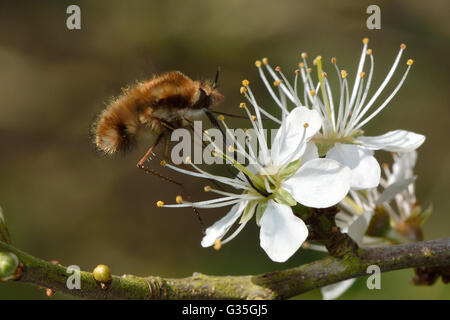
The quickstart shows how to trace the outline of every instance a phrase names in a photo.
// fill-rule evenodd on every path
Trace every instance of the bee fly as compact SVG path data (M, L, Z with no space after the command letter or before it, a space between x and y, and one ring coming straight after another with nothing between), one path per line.
M160 143L162 138L166 139L165 158L168 154L169 134L176 129L190 126L193 120L199 119L205 113L214 125L218 126L217 120L209 109L223 100L224 96L216 89L219 73L218 69L214 82L208 81L194 81L179 71L172 71L154 77L146 81L140 82L124 91L120 96L112 101L99 116L94 126L95 144L102 151L107 154L113 154L126 149L133 144L140 133L146 131L157 138L137 164L137 167L160 178L178 185L183 188L182 184L162 175L155 171L144 166L145 162L148 160L156 146Z
M153 150L163 137L175 129L189 126L192 120L199 119L204 112L211 117L210 108L223 100L224 96L217 91L218 72L214 83L194 81L179 71L173 71L154 77L147 81L141 82L128 89L120 96L109 104L99 117L94 127L96 144L99 149L108 154L113 154L119 151L125 150L136 141L137 136L143 131L149 132L156 137L155 143L150 147L149 152ZM139 161L138 166L142 167L149 153Z

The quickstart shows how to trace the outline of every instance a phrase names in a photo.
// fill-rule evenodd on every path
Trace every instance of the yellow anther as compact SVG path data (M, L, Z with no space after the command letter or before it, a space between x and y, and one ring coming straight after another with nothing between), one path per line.
M242 85L245 87L247 87L249 85L249 81L245 79L242 81Z
M183 201L183 199L181 195L177 195L176 198L176 202L177 204L181 204Z
M304 68L305 66L303 62L300 62L299 64L299 68Z
M369 38L363 38L362 42L364 43L362 44L368 44L369 42Z
M216 118L220 121L224 121L225 117L222 115L220 115Z
M211 186L205 186L204 189L205 192L210 192L211 190Z
M348 74L346 70L341 70L341 75L344 80L346 78Z
M231 152L235 152L235 150L234 146L230 145L229 147L228 145L228 151Z
M302 247L302 248L307 249L311 246L310 245L308 242L303 242Z
M304 123L303 127L305 128L305 129L309 127L309 123Z
M280 85L282 81L283 80L277 80L273 82L273 85L276 87Z
M216 239L214 243L214 250L220 250L222 245L221 242L221 240L220 239Z
M255 62L255 66L259 68L260 66L261 68L261 64L262 64L260 60L256 60Z
M407 62L408 67L409 66L412 66L414 62L414 60L413 59L409 59Z
M160 164L161 166L165 166L166 165L166 161L165 160L161 160Z
M389 167L388 163L382 163L381 166L383 169L388 169Z
M309 67L307 70L307 73L311 73L312 71L311 67L310 69Z
M241 104L240 102L239 108L244 109L246 108L246 104L242 102Z
M185 159L185 163L190 163L191 161L191 157L189 156L188 155Z
M257 120L257 117L254 115L252 115L251 118L254 122L255 121Z
M361 79L362 78L365 76L365 72L361 72L360 75Z
M248 128L244 128L243 130L246 135L248 132Z
M240 89L240 93L243 94L247 92L247 88L245 87L241 87Z
M313 64L316 65L317 65L320 60L321 62L322 57L321 56L317 56L313 61Z
M157 207L163 207L164 206L164 202L160 200L158 201L157 201L156 205L157 203Z
M311 91L310 89L310 94L311 96L315 96L316 92L313 88Z
M306 52L302 52L304 53L301 53L301 57L304 59L306 59L308 56Z
M295 72L296 75L299 75L300 74L300 70L298 69L296 69Z
M215 157L216 155L216 150L212 150L211 152L211 156Z
M281 72L281 68L282 67L278 66L274 69L278 72Z
M404 50L406 49L406 44L402 43L400 46L401 49Z
M262 60L263 64L266 64L264 65L268 64L268 58L264 57Z
M331 63L334 64L336 64L337 60L335 57L332 57L331 59Z
M372 53L372 49L368 49L366 52L367 55L371 55Z
M327 73L326 72L322 72L323 79L324 78L328 77L327 76Z

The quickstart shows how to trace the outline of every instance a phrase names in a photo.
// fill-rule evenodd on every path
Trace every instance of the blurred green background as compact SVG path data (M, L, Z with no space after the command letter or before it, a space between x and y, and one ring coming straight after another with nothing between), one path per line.
M213 78L218 65L222 67L220 90L227 98L218 109L238 114L240 80L248 78L260 99L266 99L268 109L275 107L262 88L253 62L267 55L274 66L279 64L290 76L296 67L302 51L307 51L312 58L320 54L327 61L333 56L337 56L339 66L354 74L360 54L362 37L369 37L375 60L374 85L379 85L392 63L401 42L408 44L405 58L414 58L415 64L405 84L388 108L365 127L367 135L376 135L399 128L415 131L427 135L427 141L419 150L417 194L423 206L433 203L434 213L425 226L425 238L431 239L449 236L450 150L448 146L450 107L449 81L450 29L448 1L325 1L76 1L81 8L81 30L70 31L66 27L66 9L73 1L1 1L0 8L0 203L4 210L15 246L43 259L56 259L65 265L76 264L88 271L100 263L109 265L114 274L158 275L168 277L184 277L196 272L220 275L252 274L290 267L318 258L319 254L301 250L285 264L271 262L259 245L258 229L253 222L235 239L218 252L200 247L201 231L191 209L156 209L155 202L161 199L171 203L180 190L136 169L135 164L149 144L143 144L123 157L108 158L96 152L89 133L92 122L111 96L119 94L122 86L162 71L180 70L195 79ZM450 287L439 283L431 287L414 287L409 281L413 274L412 269L382 274L382 290L367 290L364 277L342 298L357 299L450 299ZM44 289L18 283L0 284L0 299L47 299ZM381 6L382 30L368 30L366 9L371 3ZM204 198L202 180L183 179L197 199ZM226 210L202 211L207 226L221 217ZM301 299L321 299L319 290L297 297ZM393 82L400 80L402 71L398 71ZM57 293L53 299L69 297ZM228 123L238 127L240 120Z

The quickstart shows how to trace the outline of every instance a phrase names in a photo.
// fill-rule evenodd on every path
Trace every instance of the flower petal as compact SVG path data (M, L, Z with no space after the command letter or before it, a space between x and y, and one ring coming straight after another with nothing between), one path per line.
M202 247L208 247L214 245L215 241L222 238L235 222L240 216L247 205L248 201L244 201L234 205L231 209L226 215L216 222L211 226L206 229L206 233L201 242Z
M329 207L336 204L344 198L348 192L350 187L351 173L349 168L332 159L320 159L309 160L289 179L281 184L287 189L298 202L308 207L321 208Z
M404 190L412 183L416 180L416 176L408 179L402 179L391 184L386 188L384 190L379 197L375 202L375 204L381 204L385 202L388 203L398 194Z
M415 166L417 159L417 151L410 151L412 152L399 153L392 166L392 176L388 178L388 183L390 184L396 181L404 179L413 177L414 175L413 170Z
M274 139L271 151L272 160L274 165L281 165L290 159L290 161L300 158L305 150L306 144L305 142L319 130L321 126L321 119L317 111L302 107L298 107L293 109L283 122ZM307 122L308 126L305 130L304 124Z
M316 145L314 144L316 143L308 143L306 148L302 156L301 157L302 164L304 164L308 161L319 158L318 150Z
M279 204L269 199L267 207L260 221L260 244L270 258L274 261L279 262L283 262L290 258L299 248L306 239L308 235L308 230L304 222L293 214L292 209L288 206Z
M353 190L373 188L379 185L381 174L381 170L378 161L373 156L371 151L356 145L350 144L340 144L338 143L328 152L326 158L333 159L350 168L352 173L351 186Z
M365 234L369 225L371 218L374 212L372 211L365 211L354 220L349 227L347 232L350 237L360 246L362 245L362 241Z
M412 151L416 149L422 145L425 140L425 136L412 132L404 130L395 130L379 136L370 137L362 136L356 139L361 142L365 148L373 150L377 150L381 149L386 151L395 152L405 152Z
M324 300L333 300L339 297L340 296L352 286L356 279L357 278L351 278L353 279L349 279L330 285L321 288L321 292Z

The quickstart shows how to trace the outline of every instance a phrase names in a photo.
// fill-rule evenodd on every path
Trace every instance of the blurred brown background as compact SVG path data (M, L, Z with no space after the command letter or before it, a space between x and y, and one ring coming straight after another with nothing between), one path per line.
M433 203L434 213L424 228L427 239L449 236L450 209L450 150L448 146L450 107L449 81L450 31L448 1L363 1L229 1L76 1L81 8L82 30L70 31L66 27L68 1L1 1L0 10L0 203L7 218L14 245L41 258L58 260L65 265L76 264L88 271L100 263L109 264L114 274L157 275L171 277L189 276L194 271L210 274L250 274L290 267L317 258L318 254L301 250L285 264L272 263L259 246L258 228L252 223L235 239L218 252L200 247L201 233L197 222L190 209L156 209L156 200L173 201L179 190L137 170L135 164L146 148L144 143L124 157L108 158L96 152L89 135L91 124L111 96L119 94L122 86L155 73L170 70L181 70L195 79L212 78L218 65L222 68L220 84L226 99L220 108L238 114L240 80L248 78L260 97L269 97L263 91L254 64L255 59L265 56L288 72L297 67L301 51L307 51L311 58L319 54L327 60L336 55L340 67L355 73L361 49L361 38L370 37L375 59L374 85L379 84L393 62L400 43L405 42L408 46L404 59L412 57L416 62L404 86L390 105L365 128L369 136L400 128L426 134L428 141L419 149L418 176L418 197L423 205ZM382 275L382 290L367 290L364 277L342 298L377 299L450 299L450 286L416 287L409 283L413 271L405 270ZM46 299L45 292L37 287L14 283L0 284L0 299L30 298ZM377 3L381 8L382 30L366 29L366 7ZM202 180L184 179L196 197L202 198ZM223 215L226 210L202 211L208 225ZM297 297L301 299L321 297L317 290ZM394 78L398 81L402 74L400 70ZM267 99L267 108L273 107L273 103ZM57 293L54 298L68 298Z

